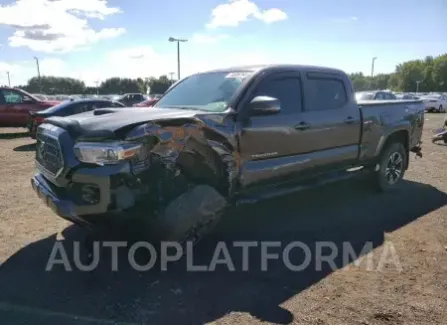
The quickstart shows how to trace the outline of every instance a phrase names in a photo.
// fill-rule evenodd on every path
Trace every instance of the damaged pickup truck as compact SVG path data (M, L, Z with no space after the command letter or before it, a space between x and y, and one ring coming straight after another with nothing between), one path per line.
M421 157L421 137L424 121L424 107L421 101L374 101L356 102L352 85L346 74L336 69L295 65L272 65L225 69L196 74L186 78L170 88L152 109L133 108L128 110L105 108L64 118L52 117L39 126L37 134L36 161L38 172L31 180L32 186L45 203L60 216L88 229L107 224L114 219L131 222L144 221L148 233L160 239L182 241L196 240L212 229L228 205L254 201L284 193L316 186L364 173L379 190L385 191L397 188L408 166L410 151Z

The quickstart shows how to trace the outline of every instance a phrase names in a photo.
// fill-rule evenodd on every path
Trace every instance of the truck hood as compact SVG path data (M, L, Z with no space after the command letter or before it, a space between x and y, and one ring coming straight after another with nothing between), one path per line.
M185 118L193 118L198 114L202 114L207 112L185 109L176 109L154 108L148 109L146 108L137 107L133 108L121 108L99 109L65 117L48 117L45 122L67 129L71 135L76 137L80 135L103 136L105 137L110 136L123 127L134 126L151 121Z

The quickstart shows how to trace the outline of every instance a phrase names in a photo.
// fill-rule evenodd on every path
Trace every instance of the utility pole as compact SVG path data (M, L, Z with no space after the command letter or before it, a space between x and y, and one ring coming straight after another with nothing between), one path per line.
M170 75L170 79L171 83L173 82L173 78L174 72L170 72L169 75Z
M373 89L373 85L374 69L375 61L377 58L378 57L374 57L372 58L371 73L371 90Z
M40 92L42 92L42 84L40 71L39 60L37 57L34 57L34 58L36 62L37 69L39 81L39 84Z
M171 42L176 42L177 44L177 68L178 80L180 80L180 42L186 42L189 40L185 39L181 39L170 37L169 37L168 41Z
M9 87L11 87L10 76L10 72L8 71L7 70L8 82Z
M423 81L416 81L417 86L416 91L417 94L419 90L419 84Z
M95 81L96 87L96 92L98 96L99 94L99 85L100 81L98 80Z

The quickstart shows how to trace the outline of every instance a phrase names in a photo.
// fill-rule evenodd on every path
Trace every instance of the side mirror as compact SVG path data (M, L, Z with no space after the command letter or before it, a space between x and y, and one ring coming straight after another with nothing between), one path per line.
M279 99L273 97L265 96L255 96L257 97L253 98L249 105L250 114L253 115L266 115L275 114L279 113L281 109L280 107L280 103Z

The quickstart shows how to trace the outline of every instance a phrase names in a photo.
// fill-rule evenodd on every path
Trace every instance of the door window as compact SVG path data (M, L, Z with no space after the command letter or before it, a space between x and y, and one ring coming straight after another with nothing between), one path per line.
M301 83L299 78L295 77L286 77L282 78L278 78L267 80L261 83L256 91L256 96L268 96L276 98L280 101L281 110L280 114L292 114L300 112L302 107L301 88Z
M345 87L343 81L338 79L320 78L309 78L307 83L308 87L306 93L307 100L308 106L308 110L313 111L330 110L342 108L348 101L346 92Z
M23 102L23 95L15 91L9 90L4 90L2 91L5 101L6 104L19 104Z
M384 100L385 98L383 93L380 92L376 94L375 99L378 100Z
M391 93L384 93L384 99L389 100L393 100L397 99L395 95Z
M82 113L88 111L92 109L90 103L79 103L75 105L73 109L73 113L71 114L77 114Z

